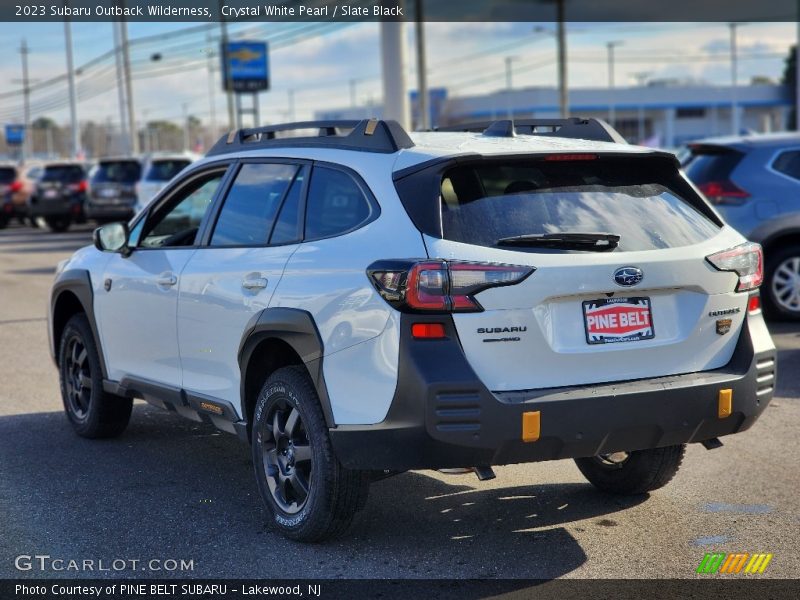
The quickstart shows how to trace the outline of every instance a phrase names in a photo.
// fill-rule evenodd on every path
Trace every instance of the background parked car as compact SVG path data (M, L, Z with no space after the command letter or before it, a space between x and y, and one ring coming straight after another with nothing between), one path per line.
M56 232L66 231L73 222L85 222L84 207L88 185L87 178L87 173L84 165L76 162L58 162L45 164L28 203L28 214L32 220L43 218L50 230Z
M90 173L89 184L89 193L86 205L86 214L88 218L101 222L116 221L128 221L134 214L137 201L136 185L142 176L143 168L142 162L134 157L101 159Z
M15 217L22 221L26 219L28 214L27 205L28 200L34 189L35 181L41 173L42 169L41 165L27 165L23 167L10 163L0 165L0 228L5 227L11 219Z
M136 212L144 208L155 195L174 177L186 167L199 158L196 154L186 153L182 154L154 154L145 158L140 179L136 186L137 202L135 208Z
M763 245L765 257L765 278L762 290L765 310L774 317L800 321L800 136L796 133L783 133L706 139L689 145L691 156L683 163L686 174L699 188L723 215L727 222L748 238Z

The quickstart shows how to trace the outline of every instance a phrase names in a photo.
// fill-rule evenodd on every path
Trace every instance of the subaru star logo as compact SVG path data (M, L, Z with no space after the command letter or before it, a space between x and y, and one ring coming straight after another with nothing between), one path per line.
M614 281L621 286L629 287L639 284L643 279L643 274L642 270L636 267L624 267L617 269L614 273Z

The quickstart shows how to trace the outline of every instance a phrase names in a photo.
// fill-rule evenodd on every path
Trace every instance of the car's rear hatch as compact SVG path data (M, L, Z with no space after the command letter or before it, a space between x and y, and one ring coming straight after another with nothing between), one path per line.
M84 170L81 166L72 164L53 164L45 167L41 176L36 185L38 200L45 202L62 200L64 196L72 196L82 190L81 182L85 180L86 175Z
M412 206L410 214L420 227L431 258L531 266L536 270L519 283L489 288L474 295L483 312L456 312L453 317L466 358L487 386L494 391L534 389L626 380L702 371L726 365L733 352L747 308L748 294L736 293L737 274L716 270L704 257L744 242L738 234L722 225L718 218L681 177L673 160L663 155L620 156L589 154L570 156L476 159L456 163L434 174L418 174L416 181L397 181L401 199L430 190L430 181L438 181L440 229L436 232Z
M141 175L141 164L136 159L102 160L92 174L90 191L93 204L104 205L134 205L136 198L135 186Z
M190 158L160 158L158 159L153 159L142 179L137 185L137 193L140 203L143 205L147 203L174 177L192 162Z

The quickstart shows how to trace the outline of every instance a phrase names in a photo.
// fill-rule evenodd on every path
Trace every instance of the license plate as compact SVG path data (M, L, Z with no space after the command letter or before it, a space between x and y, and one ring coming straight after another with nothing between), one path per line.
M55 198L59 195L57 191L55 190L48 190L44 192L44 197L47 198Z
M628 297L626 298L607 298L587 301L583 301L583 314L587 344L601 344L638 341L652 339L654 335L651 301L649 297Z
M104 198L114 198L118 196L118 194L117 190L111 189L104 189L100 190L99 195Z

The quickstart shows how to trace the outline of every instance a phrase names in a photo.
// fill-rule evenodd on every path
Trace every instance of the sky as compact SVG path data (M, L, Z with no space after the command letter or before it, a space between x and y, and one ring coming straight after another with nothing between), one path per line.
M249 23L230 26L230 38L270 39L271 90L260 95L261 121L270 122L311 118L314 111L350 106L353 80L356 104L381 103L380 24ZM727 23L568 23L569 87L604 87L608 85L607 42L621 42L616 48L615 82L618 87L637 85L637 79L677 78L727 86L731 83L730 32ZM513 88L556 85L554 23L429 23L425 24L429 87L446 87L450 96L479 95L506 87L506 57L511 57ZM165 119L179 122L185 111L208 124L213 106L209 99L209 50L214 54L220 33L218 24L178 23L129 23L133 71L134 104L137 120ZM22 120L21 73L19 46L24 37L30 49L29 68L33 85L65 75L64 26L60 23L0 23L0 123ZM78 76L81 98L78 108L79 120L119 122L119 112L113 55L102 56L114 47L111 23L73 23L72 32L76 68L90 63ZM795 23L747 23L737 27L738 82L745 85L755 76L779 80L789 47L796 42L797 30ZM32 120L44 115L64 124L68 119L64 81L31 93ZM220 128L226 117L225 97L219 90L219 71L214 71L214 103ZM409 88L415 83L414 24L407 24ZM162 56L157 62L151 59L156 52ZM210 62L216 67L218 60L213 55Z

